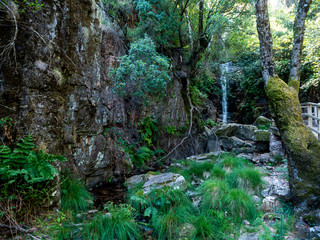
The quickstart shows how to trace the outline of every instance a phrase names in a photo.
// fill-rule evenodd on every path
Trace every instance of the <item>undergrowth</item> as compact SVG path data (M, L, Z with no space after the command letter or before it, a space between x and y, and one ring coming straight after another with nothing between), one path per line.
M82 211L84 211L91 207L93 203L93 196L88 191L80 180L69 174L65 173L62 178L61 191L61 209L65 211L69 210L72 211L76 213Z
M27 223L34 218L36 214L50 206L52 201L55 197L55 193L57 189L57 183L55 180L59 173L55 166L59 161L63 161L67 160L63 156L59 156L48 154L41 149L37 149L32 136L31 135L27 135L18 142L13 150L4 145L0 146L0 207L0 214L1 222L10 224L22 221Z

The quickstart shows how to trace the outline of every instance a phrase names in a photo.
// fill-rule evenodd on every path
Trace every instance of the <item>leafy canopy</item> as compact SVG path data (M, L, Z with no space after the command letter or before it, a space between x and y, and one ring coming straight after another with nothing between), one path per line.
M164 96L166 91L167 83L171 80L168 74L169 70L169 62L167 58L157 53L155 46L151 39L146 34L145 37L136 41L131 44L128 55L125 55L119 60L120 64L118 68L110 70L116 92L120 95L127 98L133 97L141 103L141 99L146 99L147 96Z

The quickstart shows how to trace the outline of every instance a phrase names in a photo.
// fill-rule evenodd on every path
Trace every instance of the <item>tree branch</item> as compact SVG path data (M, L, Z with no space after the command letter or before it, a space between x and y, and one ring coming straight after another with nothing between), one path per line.
M17 64L16 55L15 42L17 38L18 30L18 26L16 18L14 12L1 0L0 1L0 2L11 14L13 18L15 26L15 32L12 39L11 39L10 43L2 47L3 49L1 53L0 54L0 59L2 59L1 63L0 61L0 66L8 59L11 64L10 57L11 50L13 53L15 64L15 71L17 71Z

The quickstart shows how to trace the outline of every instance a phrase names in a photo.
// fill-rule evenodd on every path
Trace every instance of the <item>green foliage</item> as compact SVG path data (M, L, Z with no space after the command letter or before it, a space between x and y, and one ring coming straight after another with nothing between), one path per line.
M41 150L35 150L36 146L33 142L33 136L29 135L21 139L21 141L17 143L13 151L8 147L4 145L0 146L0 182L1 186L0 195L0 202L4 207L9 203L5 216L11 215L19 219L24 218L28 222L29 215L40 210L39 206L43 206L47 200L49 202L49 197L55 189L55 187L52 180L59 174L57 169L51 164L57 161L65 161L66 159L62 156L57 156L45 153ZM19 206L23 205L28 206L19 212L15 205Z
M178 8L182 8L183 7L180 3L179 6L175 5L174 1L168 0L161 1L159 0L150 0L152 1L144 0L134 0L133 2L135 5L139 15L140 20L138 32L135 33L139 36L144 33L149 33L156 43L163 47L171 47L175 46L178 42L179 36L178 37L180 21L180 16Z
M170 80L168 73L169 71L169 61L163 56L157 53L154 44L150 38L146 35L145 37L134 42L130 45L130 49L127 55L124 56L119 60L120 64L118 68L110 70L110 75L113 81L116 92L120 95L132 100L134 99L139 104L145 102L148 96L155 96L160 97L165 95L167 84Z
M146 146L150 147L155 143L159 133L158 123L156 119L154 119L150 116L148 116L141 121L140 120L138 124L139 130L140 135L141 133L141 140Z
M203 105L208 97L205 93L200 91L196 86L190 86L190 91L191 99L192 103L196 106L203 106Z
M217 123L211 119L208 118L205 122L205 125L209 127L217 126L219 124Z
M0 119L0 127L4 127L5 125L12 126L12 120L13 122L12 118L11 118L7 116Z
M8 186L12 184L17 184L17 186L24 186L24 184L32 184L40 182L44 182L49 180L53 180L54 177L58 175L58 171L51 163L56 160L63 161L67 160L62 156L57 156L45 153L41 150L35 151L35 144L33 143L33 139L31 135L29 135L23 138L22 138L20 143L17 143L17 147L13 151L8 147L4 145L0 146L0 159L3 159L0 163L0 178L2 182L3 180L5 186Z
M158 239L162 240L171 239L177 239L179 235L179 227L181 227L183 223L187 221L188 216L186 211L182 208L176 208L174 209L169 209L168 212L161 212L157 214L154 215L152 219L152 226L154 227L155 231L157 234Z
M269 130L271 126L271 123L267 123L269 124L262 125L258 125L258 129L261 130Z
M87 210L88 208L92 206L93 201L93 197L92 196L87 190L82 182L72 176L66 176L66 174L64 174L62 179L61 190L61 209L65 211L69 210L74 212L78 212Z
M99 214L96 216L86 224L84 226L80 234L83 240L94 240L98 239L102 240L117 239L129 240L133 238L136 239L141 239L141 236L138 230L139 228L138 224L135 222L134 217L135 213L133 208L125 204L121 204L117 206L110 204L105 208L108 210L109 214Z
M155 155L154 152L147 147L146 146L142 146L144 147L141 147L134 153L131 155L132 164L133 162L134 166L145 166L145 164L149 162L151 158Z

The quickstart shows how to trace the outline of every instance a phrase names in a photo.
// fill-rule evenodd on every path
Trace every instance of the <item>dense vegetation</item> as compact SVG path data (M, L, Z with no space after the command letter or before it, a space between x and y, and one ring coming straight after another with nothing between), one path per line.
M162 168L167 156L158 143L162 136L182 140L208 127L217 126L216 117L220 111L221 93L219 80L221 76L221 64L231 62L233 71L228 73L229 84L228 88L230 111L234 112L233 121L241 123L252 123L260 115L271 117L267 96L277 98L274 88L265 92L265 82L262 75L258 34L255 23L256 15L254 1L244 0L103 0L98 3L103 11L101 24L125 43L126 53L119 57L106 76L111 79L113 92L126 103L126 115L136 114L133 122L125 123L135 125L132 140L125 139L118 127L122 121L104 124L102 132L107 142L112 138L123 154L129 157L135 169L142 172L152 165L164 171L180 174L187 180L187 189L183 190L170 187L153 188L150 193L144 193L141 183L128 190L125 203L119 204L109 202L99 206L95 205L95 197L88 190L77 174L61 163L66 161L65 157L48 153L43 143L37 146L31 134L14 140L11 131L13 118L2 115L0 121L1 132L5 140L0 147L0 226L9 229L7 236L23 233L35 238L29 226L37 226L37 234L46 234L52 239L144 239L152 237L160 239L235 239L245 232L261 232L260 239L284 239L285 235L293 229L294 217L290 208L285 203L270 216L261 211L261 190L263 186L262 173L246 160L226 153L205 162L181 160L166 170ZM297 10L297 1L287 1L285 5L270 4L271 31L273 36L273 58L277 76L270 79L273 88L281 80L283 90L290 79L290 62L292 54L294 21ZM305 42L302 57L300 101L319 99L320 58L320 0L315 0L311 6L306 22ZM168 95L168 90L179 81L187 119L184 126L179 128L155 119L146 109L154 103L162 104L166 97L176 98L174 94ZM291 144L286 151L297 155L298 160L314 159L319 156L306 157L312 150L319 154L318 142L303 131L298 134L282 134L282 141L289 139ZM41 11L44 5L41 1L0 1L0 6L12 15L14 24L18 24L14 15ZM13 38L0 55L7 57L18 49ZM311 139L305 147L305 151L292 147L298 138ZM287 105L271 104L271 110L287 109ZM278 118L276 123L290 122L282 115L272 114ZM270 232L266 222L270 218L276 231ZM209 113L208 106L215 106L214 119ZM290 123L286 130L298 129L294 121ZM317 165L307 164L310 168L317 169ZM288 87L288 96L294 95ZM295 105L300 109L298 98ZM271 124L261 127L269 129ZM305 163L297 161L303 168ZM82 140L74 139L77 144ZM0 90L3 83L0 78ZM161 172L148 173L157 175Z
M253 197L254 193L259 195L263 184L261 172L255 169L253 165L245 160L229 154L224 154L218 157L212 157L212 160L201 163L194 161L181 160L176 162L181 167L173 167L166 171L181 173L188 181L186 190L181 190L170 187L165 187L158 189L152 189L148 194L144 194L140 183L129 190L126 199L127 204L119 204L107 203L97 212L88 212L92 198L76 179L68 178L62 181L62 199L61 212L51 213L48 218L43 216L37 218L37 223L42 230L42 234L47 234L53 239L111 239L147 239L149 235L160 239L235 239L242 231L255 232L261 232L261 239L283 239L287 232L292 230L293 218L290 208L285 204L272 215L268 216L259 210L261 202L256 202ZM273 218L279 219L273 226L277 232L260 231L268 228L264 222L265 218ZM250 226L244 224L244 219L249 222Z

